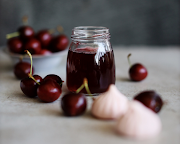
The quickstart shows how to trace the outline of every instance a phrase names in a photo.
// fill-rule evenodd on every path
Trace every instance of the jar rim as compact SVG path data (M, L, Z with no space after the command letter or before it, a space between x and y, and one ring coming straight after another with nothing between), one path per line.
M79 27L74 27L74 29L72 31L71 39L75 41L78 40L88 41L89 40L99 40L110 39L110 36L109 29L105 27L101 26L77 26Z
M77 26L79 27L75 27L74 26L73 31L77 31L75 32L80 31L78 32L86 31L93 32L91 31L96 32L103 32L108 33L109 31L110 30L106 27L100 26Z

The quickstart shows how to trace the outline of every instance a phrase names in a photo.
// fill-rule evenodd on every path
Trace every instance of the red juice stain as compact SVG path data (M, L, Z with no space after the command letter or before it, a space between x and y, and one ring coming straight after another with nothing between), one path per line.
M103 52L97 52L97 48L93 48L87 47L85 48L78 48L73 51L69 49L67 60L67 86L70 91L75 92L82 84L85 77L89 80L88 81L89 88L92 94L95 93L100 93L105 92L108 88L110 84L115 84L115 67L114 56L113 51ZM84 89L80 92L87 93L85 89Z

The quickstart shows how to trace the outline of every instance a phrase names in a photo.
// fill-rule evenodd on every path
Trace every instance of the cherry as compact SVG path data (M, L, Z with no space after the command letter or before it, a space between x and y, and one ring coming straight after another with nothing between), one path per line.
M23 43L20 39L19 37L16 37L9 39L7 43L9 50L14 53L20 53L18 54L22 53L23 49Z
M28 50L25 50L25 52L29 55L31 62L30 72L28 73L28 77L25 78L21 80L20 85L20 87L22 91L26 96L31 97L36 97L37 95L37 89L40 84L43 80L39 75L36 75L32 76L32 64L33 66L32 56Z
M130 68L129 73L131 80L136 81L140 81L146 78L146 77L148 73L145 67L141 64L137 63L138 64L135 64Z
M41 46L40 42L36 39L32 38L33 39L28 40L26 44L25 42L25 50L27 50L32 54L39 54L39 53L41 50Z
M70 94L65 94L61 100L61 106L63 111L65 115L70 116L77 116L83 114L85 112L87 103L84 94L80 93L76 94L77 93L68 93Z
M42 47L47 48L50 43L50 42L52 38L51 32L48 30L43 30L39 31L36 35L36 37L40 42Z
M29 51L25 50L25 51L30 57L31 63L30 72L28 74L29 77L27 77L21 80L20 85L20 87L22 91L26 96L31 97L36 97L37 95L37 89L40 84L40 81L41 83L43 79L38 75L36 75L32 76L32 57Z
M148 74L147 69L142 65L143 64L137 63L131 66L131 64L129 58L131 55L130 53L128 56L129 65L130 63L129 75L132 81L140 81L146 78Z
M53 38L52 38L49 48L51 51L56 52L61 51L66 49L69 43L68 37L66 35L62 34L63 32L63 28L60 26L58 26L57 29L61 34Z
M50 55L52 54L52 52L46 49L41 49L39 53L39 55L45 55L43 56L47 55L45 56Z
M65 115L70 116L77 116L83 114L85 112L87 104L85 96L83 93L78 93L85 87L86 90L89 95L92 96L92 95L89 89L88 84L87 78L84 78L83 84L77 89L76 93L71 93L65 94L61 100L61 107ZM92 99L94 100L93 97Z
M54 37L51 42L50 47L50 49L54 52L62 51L63 50L67 48L69 42L67 36L63 35L59 35L59 36Z
M28 73L29 78L25 79L22 80L20 85L22 90L27 96L34 97L37 95L42 101L47 102L52 102L58 99L59 97L62 92L60 85L54 80L50 79L42 80L42 78L41 77L36 75L33 78L32 73L32 57L31 53L27 50L24 51L30 56L31 63L31 67L29 75Z
M21 80L20 85L20 87L22 91L26 96L31 97L36 97L37 95L37 89L39 85L43 80L39 75L33 75L33 79L34 78L33 80L30 75L30 77L27 77ZM35 78L36 82L34 80Z
M17 63L14 67L14 72L15 76L19 79L23 79L27 77L28 77L28 73L29 73L31 68L31 64L27 63L29 62L23 62L21 61ZM33 70L32 68L32 72L33 74Z
M62 92L60 85L58 83L51 79L47 79L43 81L39 86L37 90L37 94L40 99L44 102L52 102L58 99L60 96Z
M23 40L27 40L33 38L34 36L34 31L32 27L28 26L21 26L18 30L20 38Z
M134 97L134 99L139 101L144 104L144 105L152 110L156 113L158 113L161 109L163 105L163 102L160 96L161 95L159 95L154 91L150 90L152 91L144 91L138 94Z
M18 32L21 39L25 41L26 41L34 37L34 32L33 28L27 25L28 23L28 17L27 16L23 16L22 21L24 25L18 28Z
M65 81L61 81L63 80L57 75L53 74L50 74L46 76L46 78L45 76L43 80L45 80L50 79L55 81L56 82L62 87L62 83Z
M6 37L8 39L14 37L19 36L22 41L23 39L23 42L28 40L34 37L34 31L32 27L28 26L27 27L27 23L28 19L27 16L24 16L22 19L24 25L18 28L17 32L11 33L12 34L7 34Z

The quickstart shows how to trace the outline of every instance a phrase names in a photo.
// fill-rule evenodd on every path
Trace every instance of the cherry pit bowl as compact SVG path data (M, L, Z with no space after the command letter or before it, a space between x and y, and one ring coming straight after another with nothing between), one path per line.
M53 53L49 55L32 55L33 63L34 70L37 72L38 71L45 71L47 70L56 68L56 67L61 64L59 63L62 61L63 57L67 55L67 48L66 50ZM30 59L28 55L26 55L16 54L9 51L7 47L6 47L2 50L11 58L13 65L14 65L19 62L21 56L23 56L23 60L21 61L25 61L30 63Z

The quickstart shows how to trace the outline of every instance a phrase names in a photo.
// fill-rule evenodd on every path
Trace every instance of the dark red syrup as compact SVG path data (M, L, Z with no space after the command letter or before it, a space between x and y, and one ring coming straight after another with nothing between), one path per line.
M88 82L89 88L92 94L105 92L108 88L110 84L115 84L115 67L114 56L113 51L103 52L97 52L97 48L93 48L88 47L84 48L78 48L73 51L69 49L67 60L67 86L70 91L74 92L82 85L84 77L88 79ZM84 89L80 92L87 93L85 89Z

